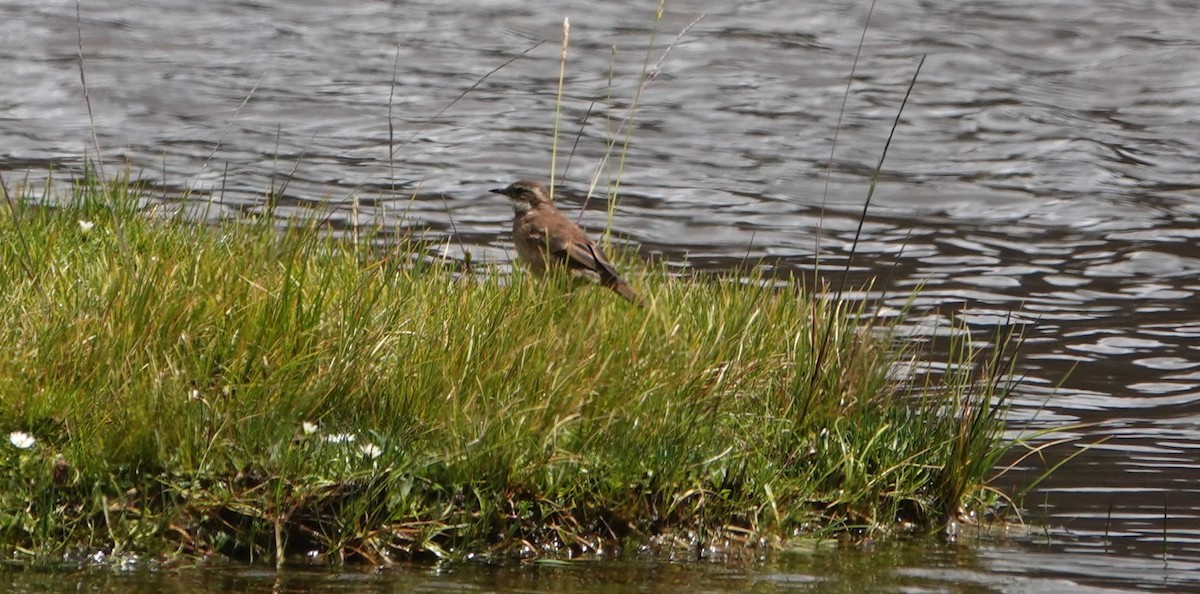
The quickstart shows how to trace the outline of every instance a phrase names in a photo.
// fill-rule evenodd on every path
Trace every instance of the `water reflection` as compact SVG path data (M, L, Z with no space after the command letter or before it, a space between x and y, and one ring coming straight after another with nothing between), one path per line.
M698 2L669 6L650 59L657 59L676 31L706 15L673 49L642 98L622 176L623 197L613 221L618 241L681 268L720 269L751 260L788 272L837 269L847 263L867 182L918 55L929 58L893 143L851 272L856 286L875 276L886 305L898 309L920 285L918 325L944 329L954 317L985 337L1012 323L1026 327L1025 385L1015 400L1013 434L1074 422L1078 443L1051 454L1051 462L1098 441L1027 499L1037 519L1068 530L1047 535L1076 547L1061 561L1113 577L1136 571L1150 586L1188 585L1175 568L1200 559L1200 499L1194 477L1200 434L1200 300L1200 169L1200 66L1192 2L888 2L877 5L831 162L830 148L849 66L864 23L866 3L844 0L822 4ZM573 32L562 128L580 140L560 198L567 209L578 208L610 135L627 116L654 23L653 3L566 1L551 11L505 0L470 5L372 0L352 3L162 0L151 5L107 0L87 1L77 23L74 3L10 0L0 5L0 168L9 182L37 186L45 177L77 174L94 151L76 60L81 34L96 134L110 173L123 161L168 204L187 193L189 216L214 219L261 211L268 194L279 217L337 205L331 221L341 230L365 227L444 238L453 230L476 261L507 261L508 207L484 192L496 183L547 171L558 68L556 43L548 43L488 78L439 117L432 117L493 68L542 39L557 39L560 16L572 17ZM997 548L996 563L1045 567L1019 552ZM603 197L590 200L585 226L605 226ZM1033 461L1003 478L1021 485L1046 467ZM1024 574L1004 591L1059 587ZM784 577L754 587L798 588ZM1152 569L1165 548L1170 567ZM601 190L616 172L600 175Z
M288 569L281 572L258 568L210 566L180 570L140 570L117 572L94 569L65 574L28 571L0 573L0 586L13 593L58 592L68 588L100 594L126 594L134 592L175 592L181 594L251 593L338 594L352 592L544 592L551 593L662 592L666 593L727 592L920 592L989 593L1117 592L1130 587L1146 591L1179 591L1200 586L1200 564L1125 557L1115 563L1085 547L1066 545L1034 552L984 544L967 546L920 543L851 548L824 546L787 552L769 563L739 564L653 561L574 561L505 566L466 565L449 568L404 565L374 570L334 572L319 570ZM1114 569L1126 579L1112 579Z

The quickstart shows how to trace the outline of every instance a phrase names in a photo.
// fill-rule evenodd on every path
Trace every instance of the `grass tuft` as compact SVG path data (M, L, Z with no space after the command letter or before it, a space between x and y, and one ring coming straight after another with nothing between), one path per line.
M341 242L312 222L294 221L283 229L259 222L227 221L211 226L146 215L142 192L120 179L101 184L87 176L51 209L19 196L0 218L0 285L0 431L0 547L33 562L96 552L192 557L213 554L279 563L298 558L377 563L399 558L521 557L621 551L666 538L702 548L714 542L777 542L797 536L928 531L997 502L986 480L1006 446L1001 434L1011 366L965 339L952 348L945 375L900 375L896 369L920 357L862 304L812 296L800 282L756 276L678 277L659 267L637 271L630 278L652 305L634 309L602 289L487 270L469 278L404 241L378 252L383 237Z

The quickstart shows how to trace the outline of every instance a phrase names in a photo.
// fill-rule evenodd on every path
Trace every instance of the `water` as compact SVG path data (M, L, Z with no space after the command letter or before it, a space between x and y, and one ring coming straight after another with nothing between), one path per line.
M883 544L860 550L826 548L782 554L770 562L729 564L688 561L645 560L553 562L497 567L467 565L450 568L402 566L377 570L339 571L292 569L281 572L258 567L224 566L161 571L138 569L115 571L0 572L0 587L14 594L31 594L69 590L108 594L139 592L177 592L181 594L208 594L213 592L323 594L369 592L392 593L489 592L604 593L811 592L884 593L897 592L1087 594L1155 589L1176 592L1200 585L1200 564L1178 562L1167 568L1160 562L1129 557L1114 558L1060 551L1033 553L1009 547L936 545L919 547Z
M981 335L1014 321L1026 328L1025 384L1015 402L1013 432L1076 425L1039 441L1072 437L1000 479L1001 486L1026 485L1045 465L1078 455L1026 499L1029 517L1050 527L1045 534L1013 543L908 553L904 561L869 551L884 574L913 580L915 591L1053 591L1075 581L1097 588L1200 591L1194 575L1200 559L1200 299L1200 40L1194 33L1200 12L1191 0L953 2L898 0L876 6L830 162L845 83L867 12L866 2L787 3L698 1L668 5L648 61L652 68L670 45L658 76L643 89L621 178L622 199L613 222L619 241L686 267L725 268L750 257L782 270L812 270L819 241L822 267L845 265L870 177L919 56L929 56L893 140L852 267L855 282L877 275L898 306L916 284L923 284L920 323L965 319ZM124 162L170 204L186 189L213 218L256 209L272 187L282 214L333 202L336 224L409 228L437 239L452 234L478 259L506 260L508 206L485 191L519 177L548 177L562 16L571 17L571 46L562 122L564 154L582 129L559 200L576 211L611 136L626 120L654 25L654 3L568 1L547 7L511 1L460 3L363 1L347 4L304 1L86 1L78 23L74 2L7 0L0 10L0 170L10 185L77 173L98 144L109 175ZM669 566L712 589L789 590L843 583L831 573L786 561L747 569L758 580L726 582L707 573L744 570ZM565 571L592 591L618 589L620 572L650 572L640 567ZM502 586L437 575L429 589L565 589L556 581ZM77 35L81 35L93 127L79 78ZM603 227L605 201L593 197L583 221ZM456 99L490 71L544 38L545 42ZM942 563L941 554L972 556L969 567ZM604 188L615 172L615 163L598 178Z

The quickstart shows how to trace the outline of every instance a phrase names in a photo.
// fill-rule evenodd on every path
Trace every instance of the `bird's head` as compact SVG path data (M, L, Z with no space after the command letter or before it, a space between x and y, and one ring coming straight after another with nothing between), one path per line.
M512 205L515 213L521 214L539 206L543 204L552 204L549 194L544 186L537 182L524 180L514 182L505 188L490 189L490 192L506 196Z

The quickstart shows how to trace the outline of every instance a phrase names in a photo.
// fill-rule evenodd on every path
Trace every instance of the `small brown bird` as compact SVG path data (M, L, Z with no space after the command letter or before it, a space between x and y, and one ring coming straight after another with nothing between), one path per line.
M519 259L535 274L542 275L552 266L565 266L572 274L587 277L614 291L630 302L642 306L642 299L619 275L612 264L581 228L561 213L553 203L545 187L538 182L521 180L503 188L489 190L508 197L514 210L513 239Z

